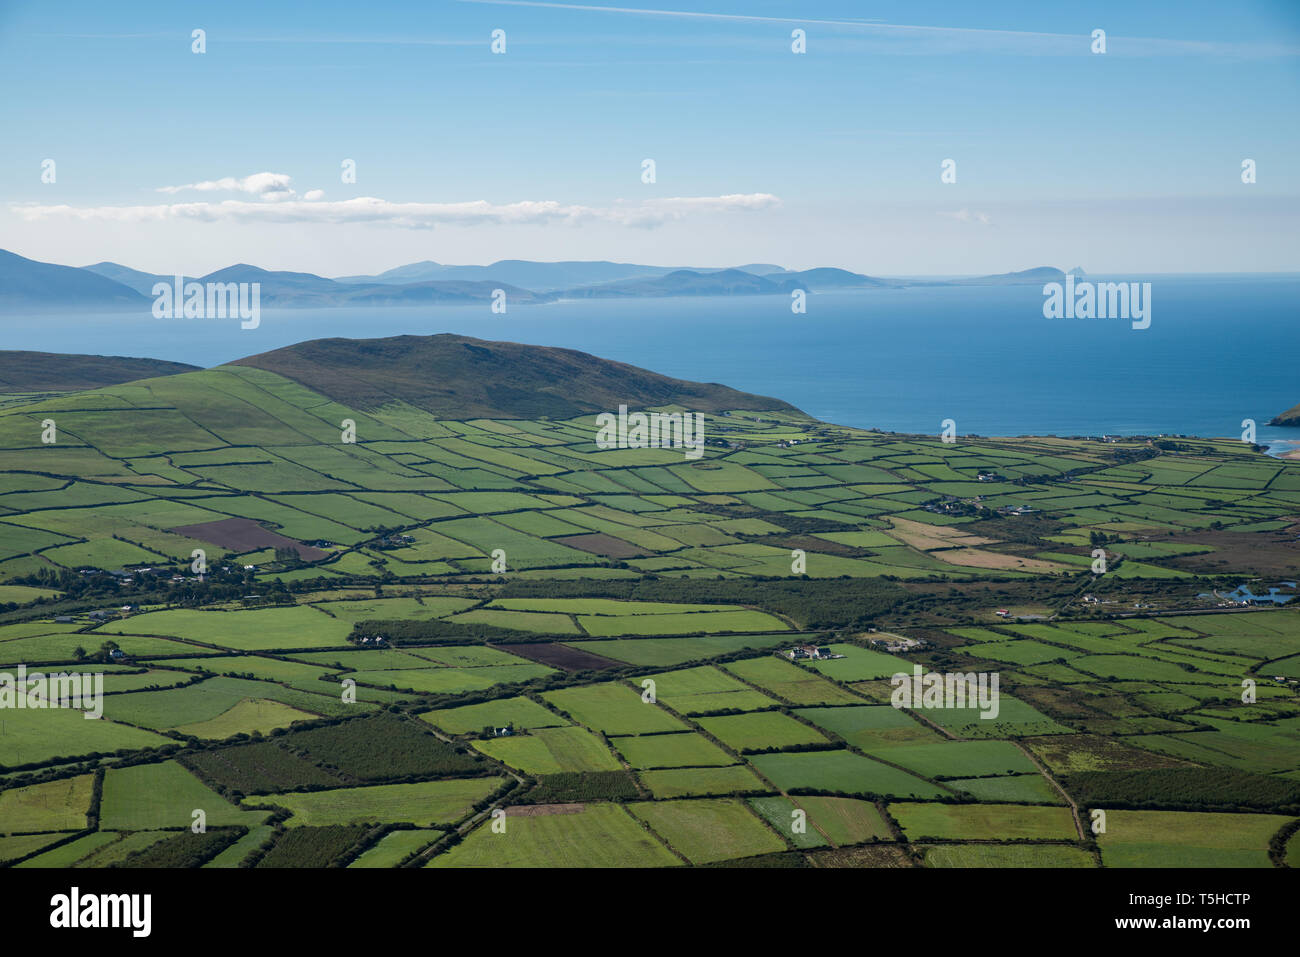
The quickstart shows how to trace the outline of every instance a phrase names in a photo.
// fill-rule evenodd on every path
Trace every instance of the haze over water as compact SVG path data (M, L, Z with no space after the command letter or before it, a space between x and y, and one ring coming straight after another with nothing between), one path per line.
M943 419L953 418L960 434L1005 435L1034 434L1080 435L1173 433L1239 437L1245 417L1258 422L1258 440L1300 439L1300 430L1267 428L1266 421L1300 401L1300 275L1259 277L1130 277L1153 282L1151 328L1134 331L1127 320L1044 319L1041 286L917 287L809 295L806 315L792 315L786 296L573 301L540 306L511 306L504 317L482 305L396 308L263 309L260 328L241 331L238 320L155 319L149 314L15 314L4 319L5 348L154 357L209 366L313 338L340 336L354 338L445 332L577 349L686 379L709 381L784 399L820 419L859 427L938 434Z

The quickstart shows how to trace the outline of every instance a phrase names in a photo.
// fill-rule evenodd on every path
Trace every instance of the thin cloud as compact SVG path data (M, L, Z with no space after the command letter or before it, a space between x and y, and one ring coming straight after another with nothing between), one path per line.
M964 208L957 211L939 213L941 215L961 223L967 224L989 226L993 225L991 217L985 213Z
M483 41L477 38L452 39L437 37L393 36L311 36L305 35L267 36L228 35L223 33L219 38L223 44L241 43L293 44L382 45L399 45L462 47L483 46ZM118 34L107 33L37 34L36 37L58 39L109 40L138 39L175 39L176 32L157 32L153 33Z
M1039 55L1090 55L1091 33L1074 34L961 27L909 25L870 20L783 17L551 2L544 0L457 0L462 3L603 13L725 22L819 26L860 31L870 38L919 41L948 50L963 49ZM1143 37L1123 37L1107 36L1109 54L1146 56L1167 55L1204 55L1250 57L1300 56L1300 46L1293 44L1268 44L1198 41Z
M26 222L60 219L122 223L159 223L172 221L258 223L367 224L426 230L447 225L579 225L590 222L649 228L695 216L760 211L780 206L781 200L772 194L757 193L699 197L675 197L599 206L564 204L554 201L524 201L499 205L482 200L458 203L398 203L368 196L331 202L292 199L273 202L236 200L131 206L78 207L67 205L12 205L11 210Z
M542 2L538 0L459 0L460 2L495 5L558 9L572 11L613 13L724 21L771 23L796 23L844 26L860 26L880 21L859 19L839 20L778 17L691 11L618 7L552 2Z

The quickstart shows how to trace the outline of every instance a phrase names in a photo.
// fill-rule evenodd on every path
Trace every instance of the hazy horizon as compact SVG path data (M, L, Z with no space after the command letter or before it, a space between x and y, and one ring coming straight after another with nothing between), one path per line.
M1164 277L1187 277L1210 278L1240 276L1266 277L1273 276L1283 277L1300 275L1300 268L1264 270L1205 270L1160 272L1096 271L1082 264L1067 266L1051 263L1009 267L994 273L883 272L854 270L835 263L818 263L805 267L791 267L786 264L752 261L725 264L707 263L650 262L614 259L571 260L530 257L498 257L492 260L452 262L423 259L397 262L370 272L351 272L329 273L304 266L291 266L274 269L247 259L237 259L204 271L187 271L181 274L192 278L241 265L276 271L307 273L334 280L359 276L376 276L394 269L429 262L448 268L487 267L499 262L528 262L544 264L555 264L565 262L608 262L619 265L711 271L740 268L757 265L781 266L791 271L809 268L840 268L884 279L921 280L959 279L1018 272L1038 268L1056 268L1066 271L1081 269L1090 275L1114 277L1141 277L1149 279ZM104 258L89 262L68 262L39 259L16 249L2 249L28 259L77 268L88 268L105 264L113 264L156 275L173 275L168 272L113 258Z

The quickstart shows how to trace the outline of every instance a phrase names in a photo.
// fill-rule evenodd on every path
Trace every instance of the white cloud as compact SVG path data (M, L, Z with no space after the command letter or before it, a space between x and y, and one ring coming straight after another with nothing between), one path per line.
M227 177L219 179L175 186L160 187L156 190L162 193L173 194L185 191L214 192L241 192L258 196L265 200L276 201L295 197L296 193L290 185L292 177L286 174L263 172L249 175L243 178Z
M988 214L963 208L963 209L953 212L942 212L941 215L961 223L989 226L994 224Z
M780 198L767 193L736 194L708 197L673 197L629 203L621 200L609 206L586 206L547 201L524 201L499 205L482 200L457 203L399 203L371 197L325 202L312 200L313 194L324 194L314 189L303 201L295 198L269 202L235 200L131 206L78 207L66 205L18 205L10 207L17 216L29 222L54 219L123 223L153 223L176 221L253 223L372 224L424 230L443 225L525 225L603 223L650 228L691 216L771 209L781 204Z
M314 201L322 199L325 195L323 190L317 189L308 191L304 195L304 199L308 201Z

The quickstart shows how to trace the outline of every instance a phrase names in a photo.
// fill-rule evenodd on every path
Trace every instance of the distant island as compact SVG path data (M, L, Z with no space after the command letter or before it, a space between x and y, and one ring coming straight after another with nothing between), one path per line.
M510 304L534 304L576 299L711 296L788 295L799 289L809 293L857 289L949 285L1031 285L1064 279L1064 271L1050 266L987 276L939 280L881 278L833 267L792 270L773 264L750 264L733 267L665 267L597 261L544 262L505 260L487 265L452 266L424 260L376 274L329 278L309 273L271 270L240 263L200 276L181 276L182 282L259 284L261 306L301 308L487 303L503 291ZM143 271L108 261L77 267L40 262L0 249L0 305L33 309L88 310L130 310L150 308L157 284L173 285L177 277Z
M1274 418L1267 424L1271 426L1292 427L1300 427L1300 404L1297 404Z

